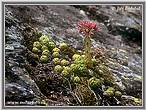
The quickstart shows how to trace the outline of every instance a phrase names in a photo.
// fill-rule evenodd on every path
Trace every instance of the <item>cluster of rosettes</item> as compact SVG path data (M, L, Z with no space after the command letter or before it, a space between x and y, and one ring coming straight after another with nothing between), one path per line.
M99 27L97 26L96 22L86 21L80 21L78 24L78 29L80 33L86 36L91 36L89 35L93 34L93 31L99 31Z
M47 63L49 58L49 55L53 48L55 48L56 45L55 44L53 40L52 41L50 37L46 35L42 35L39 39L39 41L35 41L33 44L32 53L33 51L35 59L39 59L41 63Z

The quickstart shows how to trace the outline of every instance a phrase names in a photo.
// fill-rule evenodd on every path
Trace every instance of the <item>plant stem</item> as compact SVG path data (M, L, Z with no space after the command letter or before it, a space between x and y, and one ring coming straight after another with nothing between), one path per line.
M92 63L91 59L92 61L91 50L91 41L90 36L86 36L84 40L85 56L86 65L89 69L90 68L92 67Z

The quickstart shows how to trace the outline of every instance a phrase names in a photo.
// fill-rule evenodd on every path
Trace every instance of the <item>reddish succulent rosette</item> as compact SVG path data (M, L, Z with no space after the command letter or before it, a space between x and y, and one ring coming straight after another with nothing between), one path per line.
M97 31L98 32L99 31L99 27L97 26L96 22L88 21L81 21L79 22L78 23L78 27L79 33L80 33L86 36L91 36L89 35L93 34L93 31Z

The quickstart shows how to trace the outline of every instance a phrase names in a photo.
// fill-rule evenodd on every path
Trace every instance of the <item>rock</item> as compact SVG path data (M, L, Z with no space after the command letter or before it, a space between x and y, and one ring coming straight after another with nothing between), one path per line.
M27 62L23 52L24 52L26 48L22 43L24 39L23 38L21 31L23 28L20 24L19 25L20 21L14 17L11 11L6 8L7 11L6 12L6 20L7 24L6 27L7 39L5 43L6 43L5 58L6 69L5 72L5 78L4 78L6 83L5 84L5 101L6 105L33 105L39 105L39 103L34 103L37 101L38 101L43 97L44 97L35 83L34 80L31 79L28 72L27 71L24 67L24 64ZM29 101L32 101L35 102L30 104ZM12 18L14 20L12 21ZM15 37L12 37L13 36ZM23 103L20 103L21 102Z
M32 101L35 97L35 93L31 90L27 89L22 86L17 84L18 83L7 83L5 87L6 92L5 93L6 97L5 97L7 102L12 101L17 101L19 103L22 101Z
M127 106L136 105L137 105L141 106L142 104L141 99L136 98L131 96L122 95L122 99L126 100L124 101L127 102Z

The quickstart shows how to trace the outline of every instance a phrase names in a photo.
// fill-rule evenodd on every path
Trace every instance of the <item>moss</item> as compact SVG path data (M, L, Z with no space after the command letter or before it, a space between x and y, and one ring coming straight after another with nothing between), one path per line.
M60 56L59 52L54 52L54 53L51 55L55 58Z
M87 86L80 84L78 84L78 85L75 90L74 90L76 94L81 102L82 105L85 106L92 106L96 105L97 100L96 99L95 95L93 93Z
M54 58L53 61L54 65L59 65L60 63L60 59L58 58Z
M48 85L47 87L47 82L45 78L41 78L41 80L37 80L36 83L40 90L43 94L47 94L47 93L48 87L47 89Z
M54 68L54 71L60 73L62 72L63 68L62 66L58 65L57 64Z
M46 55L42 55L40 58L40 60L42 63L46 63L48 61L48 57Z
M112 74L109 70L108 67L107 67L103 64L98 64L98 67L96 68L97 70L97 74L101 75L99 76L103 78L104 78L104 84L108 86L112 86L115 82L114 78Z

